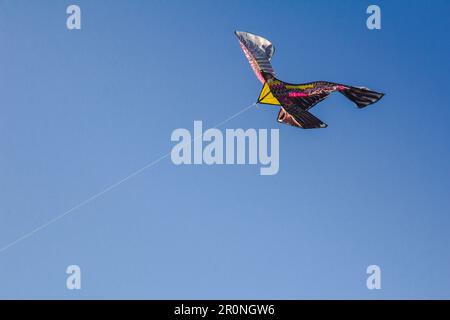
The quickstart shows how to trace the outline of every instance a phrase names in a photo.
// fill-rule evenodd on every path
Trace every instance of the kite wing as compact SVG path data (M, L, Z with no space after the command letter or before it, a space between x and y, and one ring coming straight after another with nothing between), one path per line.
M238 39L239 39L240 45L243 51L258 79L263 83L265 83L265 80L262 74L262 71L269 74L276 76L271 65L270 61L275 49L274 48L271 42L264 38L247 32L236 31L235 33Z
M328 92L324 92L322 93L308 96L291 98L291 101L295 104L299 106L302 110L307 111L318 103L325 99L329 94Z
M279 111L277 121L283 123L297 127L305 129L318 128L326 128L327 125L310 113L301 109L297 106L293 106L287 107L283 106Z

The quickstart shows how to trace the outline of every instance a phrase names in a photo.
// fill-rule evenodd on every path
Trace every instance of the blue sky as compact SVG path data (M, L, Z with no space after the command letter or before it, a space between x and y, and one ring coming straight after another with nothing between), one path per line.
M276 123L276 109L269 106L254 108L227 123L225 128L278 128L280 132L280 172L274 176L260 176L258 166L174 166L169 158L29 237L0 252L0 298L46 298L227 299L341 299L450 298L450 162L449 137L450 99L446 87L449 83L448 1L285 1L281 4L273 1L39 1L0 0L0 89L0 248L12 242L171 150L170 135L175 128L192 128L194 120L202 120L205 126L212 126L255 101L261 87L246 61L232 32L237 29L264 35L277 47L272 63L280 79L297 83L322 80L365 86L387 94L379 103L360 111L341 95L333 95L311 111L330 126L322 130L301 130ZM66 27L66 6L77 3L82 9L82 31L69 31ZM82 290L67 291L65 268L74 263L82 269ZM371 31L366 28L366 7L377 3L382 9L382 30ZM382 290L366 289L366 266L377 263L382 269Z

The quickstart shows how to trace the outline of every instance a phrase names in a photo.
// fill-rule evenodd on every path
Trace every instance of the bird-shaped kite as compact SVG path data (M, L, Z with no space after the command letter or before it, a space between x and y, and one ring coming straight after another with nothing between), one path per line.
M369 90L368 88L358 87L323 81L319 81L301 84L292 84L284 82L276 78L270 62L274 52L274 48L271 42L264 38L247 32L236 31L235 33L239 40L242 49L258 79L263 83L263 87L256 103L275 105L282 107L278 114L278 122L306 129L315 128L326 128L328 125L307 111L319 102L323 100L331 93L337 91L341 93L356 104L358 108L363 108L378 101L384 94Z

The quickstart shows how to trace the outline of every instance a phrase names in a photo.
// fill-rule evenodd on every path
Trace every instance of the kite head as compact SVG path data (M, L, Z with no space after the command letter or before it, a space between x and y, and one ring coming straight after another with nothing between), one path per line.
M262 70L261 73L262 78L266 81L275 79L274 75L270 73L266 72Z

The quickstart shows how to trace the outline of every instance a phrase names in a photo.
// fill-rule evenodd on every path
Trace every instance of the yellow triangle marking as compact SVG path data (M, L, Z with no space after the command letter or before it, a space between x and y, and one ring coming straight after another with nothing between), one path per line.
M258 103L276 105L281 105L280 103L275 97L271 91L269 86L266 81L263 87L260 94L258 99Z

